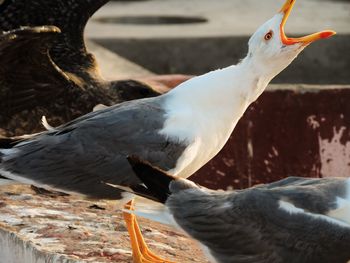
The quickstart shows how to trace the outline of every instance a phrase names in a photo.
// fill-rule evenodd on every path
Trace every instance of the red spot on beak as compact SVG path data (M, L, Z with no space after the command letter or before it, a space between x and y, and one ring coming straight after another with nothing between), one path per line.
M334 35L334 32L328 31L324 31L326 32L321 32L320 34L320 38L328 38Z

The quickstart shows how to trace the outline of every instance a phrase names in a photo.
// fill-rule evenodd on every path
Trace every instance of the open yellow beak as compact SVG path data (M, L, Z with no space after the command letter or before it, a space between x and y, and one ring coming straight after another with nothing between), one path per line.
M307 45L317 40L321 39L328 38L336 34L336 32L332 30L327 30L316 33L302 37L296 38L290 38L285 35L284 31L284 27L289 16L294 5L296 0L287 0L283 6L280 11L280 13L283 13L283 18L280 27L280 32L282 43L286 45L290 45L298 43L303 43L301 44Z

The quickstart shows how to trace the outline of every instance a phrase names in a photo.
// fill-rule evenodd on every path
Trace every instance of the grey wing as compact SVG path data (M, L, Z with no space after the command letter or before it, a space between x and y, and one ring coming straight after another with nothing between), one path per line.
M305 211L313 213L326 215L331 211L337 208L337 199L339 198L346 199L349 191L349 179L343 178L297 178L291 177L271 184L271 188L267 184L266 190L278 200L282 200L291 204L298 208L304 209Z
M104 183L123 185L134 185L140 182L133 173L126 159L128 155L135 154L148 161L166 170L173 168L176 164L177 159L187 146L181 142L171 141L157 133L163 127L164 115L163 110L149 99L120 103L110 108L89 114L60 127L56 131L43 133L29 140L18 144L13 150L18 152L11 158L4 158L0 166L1 168L26 180L30 180L39 185L47 185L65 191L73 191L97 198L119 198L120 192Z
M60 33L59 28L52 26L43 26L41 27L25 27L4 33L0 35L0 105L0 123L4 122L5 118L11 118L12 115L34 106L40 101L40 103L51 103L50 98L55 98L60 95L63 91L72 89L76 85L66 75L51 59L48 53L49 48Z
M349 198L350 186L350 178L301 178L297 180L290 180L290 184L286 183L279 187L273 187L270 189L254 189L249 195L254 196L257 209L257 213L264 221L270 223L265 225L266 233L275 243L275 251L279 251L285 262L288 259L293 258L293 262L347 262L350 258L350 253L348 246L350 239L350 202Z
M62 69L75 75L79 79L92 83L100 78L96 61L93 55L87 52L84 40L84 29L89 18L102 6L109 1L107 0L37 0L33 1L27 0L4 0L0 6L0 30L6 31L15 29L21 26L31 26L54 25L60 28L62 33L54 42L50 50L50 54L54 62Z
M292 177L287 177L287 178L271 183L262 185L258 185L252 188L268 192L267 193L274 195L276 199L285 201L299 208L305 209L307 211L320 214L326 214L330 211L336 208L337 204L336 203L337 198L347 199L347 194L350 190L348 178L314 178Z
M348 246L350 239L350 228L344 217L343 222L337 223L340 218L333 220L328 213L335 204L336 196L344 197L344 190L349 184L349 179L334 178L320 179L301 178L296 181L292 179L285 181L281 187L264 188L253 188L232 193L215 193L200 189L185 190L171 195L166 203L178 224L193 237L208 247L218 262L308 262L346 262L350 257ZM286 206L279 201L287 202L291 205ZM344 208L349 210L349 202ZM328 220L324 217L327 213Z
M175 221L189 234L208 248L212 256L220 263L228 263L235 262L239 263L272 262L279 262L276 255L264 237L257 224L250 220L246 220L246 213L253 210L248 201L245 206L243 203L235 204L230 195L224 193L218 194L201 189L192 189L178 192L170 196L166 204L174 217Z
M292 176L280 180L278 181L266 184L260 184L252 187L257 188L261 188L270 189L283 186L288 186L300 184L305 183L305 178L302 177Z

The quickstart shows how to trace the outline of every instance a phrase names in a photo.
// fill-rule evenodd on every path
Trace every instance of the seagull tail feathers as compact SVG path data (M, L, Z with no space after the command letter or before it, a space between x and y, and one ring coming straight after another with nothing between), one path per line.
M141 180L143 184L135 187L131 187L134 193L138 195L164 204L171 193L169 188L171 182L178 179L177 177L168 174L164 171L156 167L134 155L126 157L130 164L137 177Z
M0 167L1 169L1 164L5 159L6 157L15 151L15 150L11 148L19 141L18 137L6 137L0 136ZM9 185L14 184L14 181L5 177L0 174L0 185Z
M1 150L5 149L9 149L13 147L13 145L19 140L13 137L6 137L0 136L0 148Z
M0 164L2 161L2 159L12 151L12 147L19 141L19 139L15 137L6 137L0 136Z
M125 186L117 185L105 182L108 185L118 189L124 191L164 204L165 204L167 200L170 195L186 189L199 188L196 184L188 180L175 176L169 174L159 168L154 166L148 162L134 155L126 157L133 170L136 176L140 179L141 183L137 185Z
M25 135L10 137L0 136L0 163L6 158L14 154L19 150L14 147L18 144L21 143L33 137L38 134L32 134L30 135Z

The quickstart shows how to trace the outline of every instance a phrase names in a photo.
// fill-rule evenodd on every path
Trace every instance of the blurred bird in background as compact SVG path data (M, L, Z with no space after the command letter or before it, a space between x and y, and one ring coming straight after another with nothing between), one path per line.
M145 78L141 81L131 79L110 81L106 80L102 77L95 56L87 51L84 39L84 29L90 17L109 0L55 0L51 1L39 0L34 1L22 0L3 0L0 5L0 28L3 32L0 37L0 135L10 136L36 132L42 130L39 120L46 115L51 125L58 125L92 111L95 106L100 104L109 106L123 101L155 96L165 92L190 77L182 75L170 76L171 82L166 81L170 78L161 76ZM145 82L154 84L151 87Z

